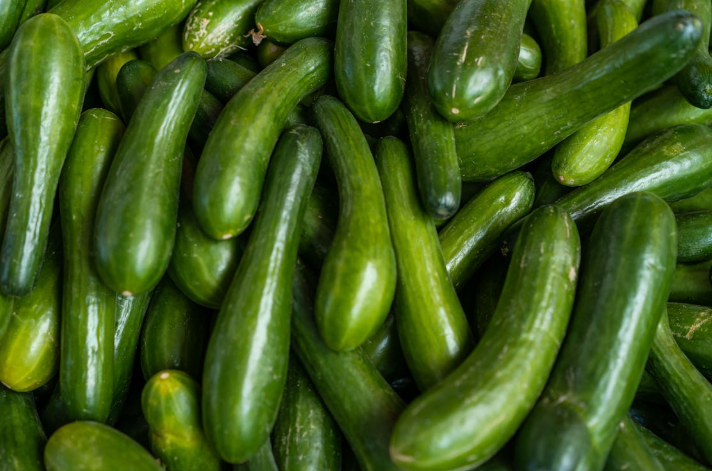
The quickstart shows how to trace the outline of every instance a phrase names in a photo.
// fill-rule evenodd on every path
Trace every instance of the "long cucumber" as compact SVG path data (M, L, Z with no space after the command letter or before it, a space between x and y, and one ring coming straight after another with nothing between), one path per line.
M532 0L529 15L539 35L546 61L545 68L546 75L551 75L571 67L584 60L587 55L587 38L585 5L583 0Z

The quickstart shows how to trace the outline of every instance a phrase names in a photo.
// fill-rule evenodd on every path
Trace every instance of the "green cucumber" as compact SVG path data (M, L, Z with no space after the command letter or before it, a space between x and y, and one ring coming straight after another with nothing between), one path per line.
M344 102L358 119L370 123L383 121L395 112L403 97L407 67L407 37L406 0L353 0L340 3L335 44L334 68L337 89Z
M124 469L129 469L133 471L162 471L162 467L143 447L124 434L108 426L99 423L78 421L64 426L58 430L49 438L44 453L44 460L47 471L106 471Z
M189 141L193 147L198 152L203 149L211 131L223 109L222 103L215 97L203 89L199 102L194 119L191 125L188 136Z
M2 459L0 470L5 471L44 471L43 450L47 441L35 407L35 401L32 394L15 392L0 385L0 455Z
M709 469L688 456L656 435L640 424L636 424L637 429L642 436L651 451L663 465L666 471L709 471Z
M262 33L268 38L283 44L290 44L304 38L317 36L322 37L327 37L332 35L336 25L340 0L265 0L255 14L255 21Z
M251 55L244 51L242 52L238 52L227 57L227 59L255 73L255 74L260 73L261 69L255 58Z
M668 303L667 307L669 324L673 336L677 344L687 357L701 373L708 377L712 376L712 323L712 310L707 307L689 304L675 303Z
M459 0L445 23L433 49L428 75L428 82L433 104L440 114L451 122L466 122L473 121L489 112L502 99L513 78L516 68L524 23L531 0L512 0L505 2L494 0ZM534 0L540 3L544 0Z
M712 210L712 186L694 196L675 202L669 203L672 210L677 214L692 212Z
M95 244L97 269L105 283L115 291L125 296L140 294L153 288L160 280L168 266L175 236L182 155L190 125L194 117L203 88L206 72L205 62L196 53L184 53L159 72L137 107L117 152L100 199L96 219ZM142 212L136 212L136 204L142 208ZM177 99L182 106L174 106Z
M269 437L262 445L255 454L251 457L249 461L244 463L235 465L233 468L234 471L280 471L276 463Z
M517 168L533 160L563 140L589 121L630 101L672 75L686 63L700 38L702 28L700 20L688 12L672 12L647 21L630 34L569 69L545 78L513 85L494 109L478 121L455 128L456 142L463 180L487 180Z
M147 62L139 60L135 60L129 62L122 67L117 76L116 81L117 92L119 99L121 112L125 122L129 123L141 99L155 78L156 72L152 66Z
M710 278L710 270L712 266L712 260L692 264L677 264L671 285L669 297L669 301L674 302L680 302L712 306L712 284Z
M144 386L141 399L142 409L149 427L151 450L167 467L168 471L188 471L192 470L219 471L221 467L221 462L215 451L211 449L202 431L200 408L200 388L198 383L184 372L169 369L155 373Z
M676 217L678 228L678 261L687 263L692 262L697 262L712 259L712 211L701 211L689 213L679 214Z
M545 68L545 75L551 75L571 67L584 60L587 55L587 45L586 14L584 2L580 0L532 0L529 14L539 34L546 61Z
M394 315L389 315L382 325L361 347L362 351L372 362L384 379L390 382L406 377L410 375L406 363L398 335L397 327Z
M281 403L279 415L273 433L273 449L276 462L280 471L306 471L313 470L336 471L341 469L341 440L338 428L302 367L297 358L290 358L287 383Z
M565 333L574 298L579 260L580 243L575 225L567 214L554 206L545 206L533 212L526 222L515 247L501 298L488 329L469 357L447 378L412 402L399 418L391 439L391 455L397 465L408 470L430 470L463 469L476 466L491 458L514 434L533 406L544 387Z
M262 0L205 0L197 3L186 20L183 35L183 50L196 52L206 59L218 56L226 56L245 46L249 43L249 36L248 32L253 26L254 14Z
M407 12L408 20L416 29L432 36L437 37L458 0L407 0Z
M481 338L484 334L494 314L505 282L507 271L507 266L504 258L494 255L478 270L478 274L474 284L475 288L473 304L474 302L474 308L470 315L470 322L475 328L477 338Z
M618 425L633 401L659 320L664 309L676 255L676 229L673 213L662 199L650 193L639 192L621 197L605 210L595 226L587 252L587 263L581 275L576 307L560 355L541 398L520 431L516 444L516 458L521 470L558 469L602 469L615 438Z
M285 52L286 48L267 39L263 39L257 47L256 54L258 62L262 68L265 68L276 60Z
M394 296L396 281L396 262L390 234L383 192L377 169L368 145L355 119L342 103L330 96L321 96L313 106L314 118L324 137L326 152L338 182L340 207L337 228L322 269L317 292L315 309L317 324L326 344L334 350L343 351L357 347L372 335L385 320Z
M8 215L12 190L12 182L14 170L14 157L11 144L6 137L0 143L0 241L5 231ZM14 297L3 295L0 291L0 340L10 321L11 309Z
M410 138L415 158L418 186L423 204L432 217L439 219L445 219L453 215L459 207L461 196L461 179L454 138L454 130L452 124L440 116L433 106L427 83L427 73L434 41L422 33L409 32L407 44L408 78L402 108L407 119Z
M236 94L225 107L210 135L198 165L195 181L194 203L195 213L202 229L209 236L218 240L234 237L244 231L254 216L258 205L270 156L290 112L304 95L323 86L330 77L332 46L327 40L319 38L309 38L294 44L275 62L262 71Z
M338 214L338 195L331 189L317 183L314 188L309 200L303 222L299 245L299 255L307 261L313 268L320 269L331 245L334 233L336 229Z
M181 22L166 29L154 39L144 44L139 48L139 52L141 59L149 63L155 70L160 71L168 64L183 53L182 43L183 25Z
M268 438L278 414L280 399L286 382L289 346L290 293L301 225L308 198L314 185L322 154L322 140L317 130L307 126L296 126L285 131L276 148L267 178L263 201L239 266L223 302L207 349L203 379L203 420L207 436L224 460L235 463L247 461Z
M605 465L604 471L666 471L666 469L653 453L642 434L634 423L626 414L623 419L619 424L615 439L612 446Z
M542 52L540 47L536 40L527 34L522 34L517 65L513 77L514 83L532 80L538 77L541 69L542 61Z
M14 149L15 169L9 211L14 217L8 218L0 256L0 289L5 295L25 296L32 290L39 272L47 241L56 191L61 170L79 118L84 89L84 62L79 44L73 32L64 20L52 14L41 14L27 21L18 30L9 49L5 85L5 110L7 114L9 137Z
M218 58L207 61L208 70L205 89L225 104L248 82L255 77L256 73L249 69L239 64L227 59Z
M552 171L557 181L566 186L582 186L596 179L608 169L620 151L626 134L630 110L630 102L595 119L581 128L557 146L552 163ZM601 37L601 48L606 47L634 30L638 25L634 15L626 5L619 0L605 0L600 6L598 13L598 27Z
M59 201L64 247L64 264L61 337L60 380L61 397L69 419L103 421L107 419L113 397L113 376L116 294L103 284L94 266L93 247L94 220L99 197L113 158L124 132L124 124L112 113L102 109L91 109L82 114L63 170L59 193Z
M2 18L2 22L0 22L0 50L4 49L10 44L17 29L20 24L21 19L25 6L26 0L2 0L0 3L0 18Z
M27 0L24 6L22 14L20 18L20 24L24 23L27 20L32 17L45 11L46 4L46 0ZM46 8L49 9L49 7Z
M135 50L129 50L124 52L114 55L96 67L96 75L99 92L104 107L110 111L118 114L120 111L120 99L117 89L117 77L120 70L125 64L131 61L140 59Z

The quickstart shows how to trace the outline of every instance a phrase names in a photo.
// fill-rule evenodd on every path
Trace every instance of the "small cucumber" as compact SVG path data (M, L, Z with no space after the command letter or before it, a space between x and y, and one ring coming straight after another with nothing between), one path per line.
M634 422L626 415L620 423L619 422L617 433L604 467L604 471L666 471L666 469L654 454Z
M268 38L283 44L289 44L308 37L331 37L335 29L339 7L340 0L265 0L255 14L255 22L262 33Z
M104 106L108 110L118 114L120 111L120 99L117 89L117 76L122 67L127 63L134 60L138 60L139 56L135 50L130 50L114 55L96 67L96 78L101 99Z
M225 59L218 58L207 61L208 70L205 89L225 104L248 82L256 76L255 72L231 60Z
M709 471L709 468L703 466L696 461L665 441L643 426L638 424L634 424L652 452L663 465L666 471Z
M183 25L181 22L166 29L154 39L144 44L138 49L141 59L149 63L156 71L160 71L167 65L183 53L182 43Z
M671 285L669 297L669 301L674 302L679 302L696 304L708 306L712 306L712 284L710 278L710 270L712 266L712 260L692 264L687 264L681 263L676 266Z
M677 344L687 357L701 373L708 377L712 377L712 322L712 310L708 307L689 304L675 303L668 303L667 308L669 324L672 334Z
M44 471L43 458L43 450L47 441L35 407L35 401L31 393L21 393L15 392L0 385L0 456L2 460L0 467L1 471Z
M674 202L670 203L669 204L672 210L677 214L692 212L712 210L712 186L694 196Z
M712 259L712 211L701 211L689 213L679 214L676 217L678 228L678 261L687 263L692 262L697 262Z
M513 78L514 83L532 80L538 77L541 70L542 60L542 52L540 47L536 40L527 34L522 34L517 64Z
M268 438L262 445L255 454L251 457L249 461L244 463L235 465L233 469L235 471L280 471L276 463L272 448L270 439Z
M532 0L529 12L530 17L539 34L546 61L545 70L545 75L551 75L571 67L584 60L587 55L587 44L586 15L585 4L583 0Z
M326 344L334 350L343 351L357 347L372 335L385 320L394 296L396 281L396 262L391 240L383 192L377 169L366 140L355 119L342 103L330 96L321 96L313 106L314 118L324 138L326 152L338 182L340 207L337 227L320 275L315 308L317 324Z
M183 35L183 50L196 52L206 59L218 56L226 56L245 46L249 43L249 36L248 32L253 26L254 14L262 0L205 0L197 3L186 20Z
M129 62L122 67L117 76L116 81L117 92L119 99L121 112L125 122L129 123L141 99L155 78L156 72L152 66L147 62L139 60L135 60Z
M4 49L10 44L17 29L20 24L26 1L27 0L2 0L0 3L0 18L2 18L2 22L0 22L0 50Z

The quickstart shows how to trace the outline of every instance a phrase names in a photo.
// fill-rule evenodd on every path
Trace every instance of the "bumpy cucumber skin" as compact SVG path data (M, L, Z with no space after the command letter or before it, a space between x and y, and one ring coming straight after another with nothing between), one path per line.
M337 21L340 0L265 0L255 14L255 22L268 38L283 44L290 44L304 38L317 36L324 37L331 36Z
M113 376L116 294L104 285L94 267L93 246L94 219L99 196L115 153L124 132L124 124L112 113L102 109L91 109L82 114L63 170L59 193L61 222L64 244L64 264L61 337L60 380L61 395L68 418L72 420L91 420L102 422L107 419L113 396Z
M79 43L67 23L55 15L41 14L27 21L19 29L9 49L5 84L6 110L9 138L13 146L15 167L9 212L14 217L8 218L0 256L0 289L5 295L25 296L32 290L39 272L47 241L56 191L61 170L80 114L84 88L84 61Z
M542 60L542 52L538 43L529 34L522 34L517 64L513 78L514 83L531 80L539 76L541 70Z
M171 63L158 74L140 102L118 149L100 199L96 219L95 244L97 269L105 283L116 292L126 296L137 295L152 289L159 281L168 267L175 237L182 155L190 125L195 114L206 77L206 64L196 53L185 53ZM142 208L141 213L136 213L136 204Z
M297 126L285 131L277 146L266 182L264 199L236 273L223 302L206 353L203 381L203 420L207 437L224 460L234 463L247 461L268 438L278 414L280 399L286 382L289 346L291 288L301 223L319 168L323 145L318 130L307 126Z
M290 112L304 95L325 85L330 76L332 63L332 47L330 41L320 38L307 38L293 45L275 62L261 72L237 93L225 107L211 133L199 162L195 178L194 201L195 214L204 232L209 236L218 240L234 237L244 231L251 221L257 209L270 156Z
M545 74L550 75L568 68L584 60L587 54L587 42L585 2L581 0L532 0L529 14L539 34L546 61Z
M505 2L494 0L460 0L449 16L434 46L428 74L428 83L434 106L442 116L452 122L470 122L486 114L501 100L512 80L517 66L519 49L524 23L531 0L512 0Z
M515 247L501 298L488 329L471 355L447 378L411 403L399 418L392 436L390 451L395 463L406 470L434 470L463 469L483 463L494 455L513 435L532 407L545 385L565 333L574 297L580 254L580 243L575 224L567 214L553 205L535 210L527 220Z
M46 437L39 419L32 394L15 392L0 385L0 455L2 459L0 470L5 471L43 471L43 451L46 441Z
M677 265L673 277L670 290L669 301L674 302L679 302L696 304L708 306L712 306L712 285L710 278L710 269L712 266L712 260L691 264L687 264L681 263Z
M193 470L216 471L221 470L221 462L215 451L210 447L202 431L200 407L200 386L194 379L182 371L167 369L157 373L149 379L143 389L141 400L143 413L149 426L149 438L152 452L172 471L189 471Z
M250 43L248 31L253 28L253 22L254 14L262 0L204 0L198 2L191 12L186 21L183 33L183 51L197 51L205 60L217 56L225 56Z
M680 214L676 216L679 237L678 240L678 261L686 263L704 261L712 258L712 211L702 211L690 213Z
M122 67L117 75L116 82L117 93L119 100L121 113L125 122L129 123L141 99L155 77L156 72L152 66L147 62L140 60L135 60L129 62Z
M635 423L636 427L651 451L663 465L666 471L708 471L709 468L703 466L688 456L653 433L642 425Z
M516 445L516 460L522 470L556 469L601 469L612 445L618 424L632 403L659 320L665 306L676 255L676 228L673 213L662 199L650 193L641 192L624 196L611 205L600 217L589 242L587 264L582 274L575 309L565 342L543 395L520 431ZM549 428L556 423L556 431Z
M117 89L117 76L122 67L127 63L134 60L138 60L139 56L135 50L130 50L114 55L96 67L96 78L100 96L104 107L110 111L118 114L120 111L120 99Z
M605 465L604 471L666 471L666 469L653 453L642 434L634 423L626 414L620 424L619 422L617 433Z
M226 103L248 82L257 75L255 72L231 60L218 58L207 61L208 71L205 88L209 92L224 103Z
M673 337L680 348L699 371L708 377L712 375L712 324L708 321L712 320L712 310L708 307L689 304L675 303L668 303L667 308L669 324Z
M485 116L474 122L455 129L456 142L463 180L487 180L517 168L533 160L577 130L587 122L628 102L671 76L684 65L691 55L701 36L701 21L688 12L671 12L648 21L626 37L593 55L579 64L552 76L511 86L497 106ZM540 116L550 116L545 121Z
M335 44L334 66L337 89L344 102L358 119L370 123L383 121L394 113L403 97L407 67L407 37L406 0L354 0L340 3Z
M454 130L452 124L439 115L432 103L427 83L427 72L433 46L433 41L423 33L409 32L407 53L408 67L408 78L402 108L407 120L409 133L414 152L419 191L425 208L434 218L445 219L453 215L459 207L461 196L461 178L454 137Z
M141 59L149 63L155 70L160 71L168 64L184 52L182 46L183 23L178 23L166 29L154 39L144 44L138 49Z
M0 3L0 18L2 18L2 22L0 22L0 50L5 49L11 42L20 22L23 12L25 4L25 0L2 0Z
M314 118L323 136L330 163L335 172L339 190L340 211L335 235L322 268L317 294L315 310L317 324L326 344L334 350L343 351L355 348L371 336L385 320L395 292L396 276L396 262L391 240L383 192L377 169L368 145L356 121L346 107L333 97L323 95L313 106Z

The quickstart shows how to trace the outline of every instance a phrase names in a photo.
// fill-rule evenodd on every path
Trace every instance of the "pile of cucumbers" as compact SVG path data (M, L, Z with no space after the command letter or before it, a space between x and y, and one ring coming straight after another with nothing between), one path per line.
M712 60L710 54L711 0L0 0L0 471L456 471L700 471L712 469Z

